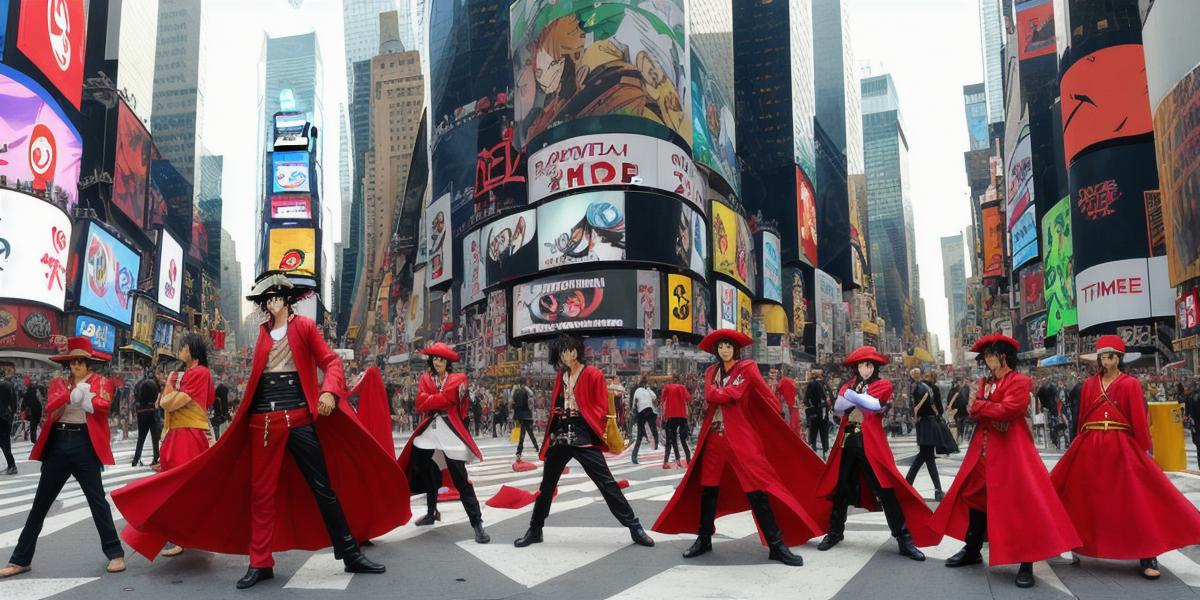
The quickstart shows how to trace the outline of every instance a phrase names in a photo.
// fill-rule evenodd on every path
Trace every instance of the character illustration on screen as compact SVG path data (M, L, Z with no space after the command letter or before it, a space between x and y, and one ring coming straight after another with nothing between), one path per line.
M518 116L524 130L523 138L526 143L557 124L582 117L606 115L630 115L644 117L663 124L690 141L690 122L685 118L674 65L661 63L674 59L678 51L670 36L644 16L625 6L602 4L554 20L545 26L529 49L527 68L522 68L517 83L518 93L527 99L528 112ZM631 54L630 46L618 40L636 41L642 48Z
M685 209L681 209L677 230L676 241L676 257L682 264L687 265L690 260L692 252L691 222L693 218L692 211Z
M306 254L302 249L293 248L284 252L279 262L278 269L284 271L292 271L301 267L305 263Z
M714 215L713 221L713 225L715 229L716 245L720 254L724 255L728 253L730 243L724 219ZM730 265L719 265L719 268L728 269Z
M737 241L735 257L735 261L737 276L745 283L751 281L751 268L750 250L752 242L750 237L751 233L749 227L739 227L737 233Z
M733 115L725 104L724 98L713 79L707 79L704 83L705 89L704 96L705 112L704 116L706 125L711 135L711 141L715 157L721 164L722 169L727 173L736 173L736 157L734 143L731 135L734 125Z
M1058 319L1062 319L1075 305L1075 294L1073 278L1073 255L1068 256L1071 250L1071 211L1058 211L1054 216L1050 228L1050 238L1047 242L1047 258L1044 269L1043 278L1048 311Z
M443 248L446 238L446 234L445 213L441 211L435 214L431 227L430 236L429 252L432 274L432 278L436 280L443 276L444 268L444 263Z
M791 289L792 297L792 332L796 335L802 335L807 324L806 319L808 307L807 301L805 297L805 291L803 278L800 273L794 273Z
M567 232L560 235L553 241L545 244L550 251L552 264L563 264L590 257L594 260L600 260L604 250L623 250L625 246L625 223L623 213L611 202L592 202L587 206L584 217ZM562 257L552 257L560 253Z
M671 310L672 317L679 320L686 320L690 318L691 314L691 308L684 285L676 285L671 292L674 300Z
M604 294L603 288L586 288L555 291L542 294L535 298L526 305L533 323L538 324L549 324L581 320L590 317L602 303Z
M489 230L487 242L487 263L486 280L490 282L500 281L502 274L508 271L517 252L525 245L527 228L524 216L520 216L513 227L499 227Z
M1054 45L1056 40L1053 19L1043 22L1038 17L1031 17L1028 22L1028 37L1024 41L1022 54L1031 54L1049 46Z
M694 290L692 312L694 319L693 333L703 335L707 333L708 326L707 311L707 290L697 286Z

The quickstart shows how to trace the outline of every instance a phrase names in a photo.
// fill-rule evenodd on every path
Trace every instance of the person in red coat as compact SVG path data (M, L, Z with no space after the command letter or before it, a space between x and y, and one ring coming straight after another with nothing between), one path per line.
M690 396L687 390L679 381L678 375L672 375L672 382L664 386L662 392L663 416L666 438L663 468L667 470L670 466L670 458L673 450L680 469L684 467L683 459L679 452L679 444L682 444L684 454L689 465L693 459L688 444L688 436L687 425L688 409L687 404Z
M1019 345L1013 338L997 333L983 337L971 348L992 374L980 381L978 394L967 411L978 423L969 448L952 486L935 512L931 525L938 531L965 542L965 547L945 562L945 566L953 568L982 563L981 549L985 539L989 542L991 565L1020 563L1015 584L1025 589L1034 585L1032 563L1078 547L1081 542L1039 456L1025 419L1030 396L1031 379L1013 370Z
M475 542L482 544L490 543L490 537L483 528L481 510L473 486L468 477L466 465L483 460L483 456L463 422L463 416L469 405L468 378L464 374L452 372L452 363L459 360L458 353L444 343L435 343L421 352L428 357L429 370L420 376L415 404L416 410L425 416L405 445L398 462L408 477L412 493L426 493L427 514L416 522L416 526L429 526L442 519L437 509L438 493L442 480L441 471L445 468L458 492L475 534Z
M776 383L774 392L787 412L788 424L797 435L801 435L803 419L797 399L797 386L795 380L783 374L781 367L773 367L771 371L772 378Z
M295 549L317 550L333 545L335 555L350 573L384 573L385 567L366 559L355 540L376 538L409 521L409 488L401 469L360 424L346 403L342 362L326 344L313 320L292 314L291 306L299 298L292 283L280 272L268 272L261 277L248 297L270 317L261 326L242 403L228 430L211 449L181 466L127 486L112 495L130 527L189 548L229 554L250 554L250 567L236 585L241 590L273 577L273 552ZM134 547L151 560L162 547Z
M936 546L941 538L928 525L931 513L924 500L900 474L885 436L882 423L882 412L892 396L893 386L889 380L881 379L879 369L889 361L872 346L864 346L855 350L842 363L855 371L840 390L833 409L841 415L838 434L816 494L833 501L829 530L817 549L826 552L843 540L848 508L851 504L874 511L882 509L891 532L897 541L900 554L917 561L926 560L917 546Z
M822 469L822 460L791 431L780 415L780 405L752 360L738 360L738 351L752 342L748 336L734 330L720 329L703 338L699 348L717 356L718 362L707 369L705 376L706 414L696 448L696 460L691 462L683 479L652 529L662 533L698 533L698 538L682 557L691 559L711 551L716 517L752 509L762 542L769 547L769 558L790 566L803 566L803 560L789 549L821 534L829 503L811 494Z
M633 543L652 548L654 542L646 533L610 471L602 451L614 453L614 444L623 444L622 440L609 440L607 422L616 418L615 412L610 414L604 377L598 368L582 363L584 348L581 338L563 334L555 341L549 356L550 365L560 370L556 377L551 397L551 410L540 455L543 462L543 476L532 514L529 528L522 537L514 541L514 546L520 548L543 542L543 526L550 509L557 484L568 461L574 458L598 488L612 513L622 525L629 529Z
M101 473L104 465L113 465L108 418L114 388L109 380L93 371L93 367L109 362L111 356L94 350L90 338L73 336L67 340L66 354L49 357L53 361L67 366L70 372L64 377L54 379L48 388L45 425L32 448L30 460L42 461L41 473L31 509L7 566L0 570L0 579L30 571L37 541L47 515L68 479L74 476L86 499L105 555L108 559L107 571L113 573L125 571L124 551L105 494Z
M1082 540L1082 545L1074 552L1091 557L1118 560L1139 559L1142 577L1153 579L1160 578L1156 557L1164 552L1200 543L1200 513L1167 478L1160 467L1148 454L1152 449L1145 402L1139 380L1121 371L1126 356L1124 342L1119 336L1107 335L1098 339L1096 353L1101 372L1085 380L1082 389L1076 438L1051 473L1052 482Z

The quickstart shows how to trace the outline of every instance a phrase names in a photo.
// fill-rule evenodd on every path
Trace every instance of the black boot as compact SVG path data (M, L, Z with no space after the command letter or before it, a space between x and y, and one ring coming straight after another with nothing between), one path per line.
M514 541L514 546L520 548L526 547L530 545L543 542L542 527L533 527L531 526L524 535L524 536L519 539Z
M715 517L717 501L720 488L716 486L708 486L702 488L700 500L700 521L697 539L689 549L683 553L683 558L688 559L697 557L712 550L711 538L715 530Z
M913 560L918 561L924 561L926 557L913 543L911 534L906 528L900 535L896 537L899 549L899 555L908 557Z
M1145 558L1139 560L1139 573L1143 578L1151 580L1156 580L1160 578L1159 565L1156 558ZM1152 574L1148 573L1151 571L1155 572Z
M848 507L845 503L835 500L831 511L829 531L817 547L819 551L826 551L832 548L844 539L844 528L847 516Z
M491 538L483 528L481 520L474 520L472 523L476 543L481 544L486 544L490 542Z
M770 548L769 559L777 561L789 566L803 566L803 561L801 557L793 553L783 540L783 535L777 524L766 494L760 490L747 493L756 522Z
M639 545L647 547L653 547L655 543L652 538L649 537L641 525L635 525L630 527L629 528L632 541Z
M1035 584L1035 580L1033 574L1032 562L1024 562L1020 564L1015 582L1016 586L1020 588L1032 588Z
M944 562L946 567L954 568L982 563L981 548L986 535L986 513L972 509L969 509L969 521L964 548Z
M428 513L413 524L416 526L430 526L437 522L441 521L440 511L435 511Z
M344 571L350 573L377 574L382 574L386 572L386 566L374 562L368 559L360 551L356 550L349 553L343 558L344 566Z
M237 589L247 589L252 587L261 581L269 580L274 578L273 572L273 568L258 568L250 567L242 578L237 581L236 586Z

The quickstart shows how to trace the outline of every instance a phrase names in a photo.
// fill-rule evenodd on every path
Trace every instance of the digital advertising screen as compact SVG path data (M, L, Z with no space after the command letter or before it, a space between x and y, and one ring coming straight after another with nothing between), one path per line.
M1022 319L1045 310L1044 270L1042 264L1036 264L1022 271L1019 276L1020 286L1020 305Z
M1061 79L1062 117L1063 139L1066 163L1070 164L1081 151L1097 143L1112 139L1146 134L1153 131L1145 73L1146 69L1142 44L1122 44L1104 48L1079 59L1067 68Z
M444 195L432 203L426 210L426 234L428 238L428 262L430 270L428 276L428 283L431 287L451 279L453 274L450 207L450 195Z
M834 353L837 309L841 302L841 287L834 277L818 269L815 273L814 280L815 290L814 299L815 303L814 318L816 329L815 339L818 353L828 355Z
M143 350L149 353L153 343L153 329L156 311L155 302L147 296L137 295L135 299L134 312L134 319L131 330L131 340L136 344L140 344Z
M1144 193L1158 188L1157 167L1153 146L1149 143L1118 146L1094 150L1078 157L1068 170L1068 185L1071 196L1074 227L1073 234L1075 267L1077 274L1092 266L1111 261L1149 256L1149 247L1146 208Z
M516 140L521 149L543 134L576 120L603 117L633 119L663 126L675 134L690 148L693 139L684 0L662 0L654 3L596 2L592 0L517 0L510 8L510 39L515 97Z
M1025 60L1039 56L1055 54L1056 50L1056 39L1054 19L1054 8L1052 0L1016 0L1015 6L1016 14L1018 53L1019 60Z
M269 251L268 258L268 266L272 269L277 269L293 273L312 276L316 274L317 260L316 231L311 228L271 228L268 234Z
M1134 258L1103 263L1080 270L1076 278L1079 328L1081 333L1088 333L1094 326L1116 322L1174 316L1175 291L1169 284L1165 257L1149 258Z
M29 77L4 65L0 65L0 141L6 150L0 162L0 174L7 178L8 186L48 192L49 197L63 201L70 209L78 204L78 185L83 149L82 140L78 131L48 92Z
M180 312L182 293L183 265L183 251L181 246L169 232L164 230L160 232L158 260L158 276L157 299L160 306L174 313Z
M718 280L715 285L717 300L717 318L716 325L717 329L729 329L738 330L738 290L735 286L725 281Z
M311 192L310 156L307 151L285 151L271 153L273 180L272 187L273 193L302 192Z
M626 209L628 215L626 260L668 265L690 270L701 277L706 277L708 233L703 217L690 205L674 197L652 192L624 192Z
M569 196L543 205L537 209L538 235L538 261L540 270L581 263L605 261L620 261L626 259L626 199L623 191L591 192Z
M291 147L306 147L308 142L305 132L308 121L305 113L287 112L274 114L274 146L278 148Z
M1003 216L999 204L982 207L983 236L983 252L984 264L982 276L986 278L996 278L1003 277L1005 273L1005 256L1004 247L1005 229Z
M490 285L526 275L537 271L539 250L537 239L537 228L536 211L531 209L487 223L480 230L480 241L486 253L484 279Z
M711 211L713 270L731 277L750 289L754 289L755 285L752 242L748 225L742 216L721 202L713 201Z
M57 353L57 347L53 341L54 337L60 335L58 316L49 308L24 304L8 303L0 303L0 350L16 350Z
M512 311L512 336L516 338L571 330L638 329L640 314L638 299L638 271L605 270L551 276L515 286Z
M116 336L116 326L103 320L84 315L77 315L75 322L75 331L74 335L89 338L95 350L111 355L114 351Z
M1071 197L1064 197L1047 212L1042 221L1043 258L1045 301L1047 312L1047 327L1046 336L1051 337L1056 336L1063 327L1069 327L1077 324L1077 311L1072 230Z
M1039 256L1037 238L1036 209L1030 204L1015 221L1010 231L1010 240L1013 256L1013 268L1017 269Z
M800 260L813 267L818 266L818 241L815 192L812 183L802 169L798 165L795 169L797 214L797 222L799 237Z
M43 304L61 311L64 307L69 249L72 231L72 220L63 210L39 198L8 189L0 189L0 243L0 297Z
M140 255L96 223L90 223L82 255L82 279L79 288L79 305L83 308L93 311L126 326L132 323L133 301L131 293L136 287L141 264Z
M526 155L513 146L511 108L493 106L490 111L456 119L453 126L440 126L434 133L432 149L432 177L434 196L450 193L453 218L456 227L455 236L478 223L506 211L527 204ZM501 92L501 99L508 103L507 97Z
M150 164L151 144L150 134L135 113L123 102L119 102L117 125L117 142L114 161L114 178L112 188L112 203L133 222L140 225L144 222Z
M484 289L487 285L486 277L487 271L484 262L485 251L484 246L481 242L481 230L474 230L465 235L462 239L463 251L463 277L461 293L462 306L467 306L484 299Z
M736 153L736 125L733 113L733 105L725 96L717 80L710 75L698 55L693 51L691 55L691 70L693 154L697 163L705 165L726 181L735 192L740 191L740 175Z
M695 318L693 314L693 282L691 278L683 275L673 274L668 274L665 300L668 314L667 327L669 331L684 333L693 333Z
M1196 161L1194 153L1189 151L1200 137L1200 66L1185 75L1163 98L1154 112L1154 124L1156 151L1160 166L1158 170L1166 251L1168 258L1172 285L1179 286L1188 280L1200 277L1200 161Z
M271 218L277 220L309 220L313 219L311 195L303 194L294 195L274 195L270 197Z
M762 286L760 296L765 300L782 303L782 264L780 242L778 234L764 230L761 234L760 255L761 260Z
M1192 335L1200 324L1200 296L1194 288L1182 293L1176 299L1176 326L1179 331L1185 335Z
M16 48L26 56L77 110L80 106L84 71L86 16L84 0L23 0L20 4L20 10ZM7 14L6 2L0 5Z

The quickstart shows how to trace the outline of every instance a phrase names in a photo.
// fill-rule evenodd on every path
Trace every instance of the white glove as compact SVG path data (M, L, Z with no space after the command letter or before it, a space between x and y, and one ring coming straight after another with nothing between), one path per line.
M84 382L76 385L72 390L70 394L70 403L77 406L81 405L84 399L90 392L90 383Z
M848 400L857 406L869 412L880 412L882 408L880 403L877 399L870 395L865 393L857 393L852 389L848 389L845 394Z
M845 396L838 396L834 405L834 413L839 416L843 414L849 409L854 407L854 404L848 400Z

